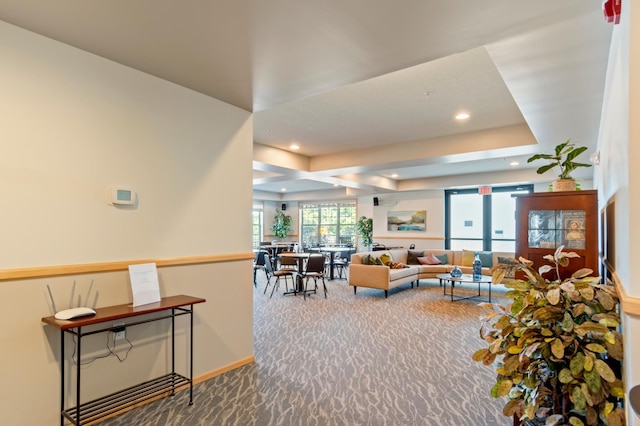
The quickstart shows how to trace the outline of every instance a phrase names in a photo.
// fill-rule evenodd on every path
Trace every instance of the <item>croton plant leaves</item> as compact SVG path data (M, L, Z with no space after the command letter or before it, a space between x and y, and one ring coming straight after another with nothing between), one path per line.
M508 396L509 400L502 411L508 417L515 415L522 420L531 419L538 415L547 416L547 425L554 424L556 417L550 417L559 410L565 410L559 424L595 426L606 420L608 426L624 425L624 410L619 408L620 399L624 397L624 387L619 374L624 353L622 337L616 330L620 323L618 308L619 300L615 287L599 283L599 277L593 277L590 269L580 269L569 279L552 281L545 279L539 272L548 272L547 277L559 277L559 267L567 265L577 254L564 252L561 246L553 255L545 257L555 265L537 269L533 262L520 258L513 268L523 273L524 280L506 280L507 295L511 302L500 309L494 308L497 315L484 316L484 320L493 327L484 334L487 345L486 350L474 352L473 359L479 362L496 361L498 377L490 392L494 396ZM560 407L552 407L553 395L565 395Z

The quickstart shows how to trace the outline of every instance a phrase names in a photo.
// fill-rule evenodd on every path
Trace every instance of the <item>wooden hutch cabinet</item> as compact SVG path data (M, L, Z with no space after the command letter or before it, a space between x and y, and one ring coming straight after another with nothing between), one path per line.
M581 258L571 258L568 268L561 268L561 277L567 277L577 270L583 268L590 268L596 276L599 270L598 251L598 203L596 190L583 190L581 191L536 193L514 195L516 199L516 258L521 256L534 262L535 269L548 263L542 256L553 253L558 246L565 245L565 251L575 251ZM556 279L556 277L546 274L547 279Z

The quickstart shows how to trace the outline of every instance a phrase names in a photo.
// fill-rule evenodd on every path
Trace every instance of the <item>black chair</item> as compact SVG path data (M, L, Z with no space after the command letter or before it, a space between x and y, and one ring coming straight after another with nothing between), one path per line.
M305 269L300 275L301 279L305 280L303 294L305 300L307 292L312 292L317 293L317 280L321 278L323 286L325 298L327 297L327 290L324 278L325 256L321 254L313 254L308 257ZM310 278L313 278L315 286L313 290L308 290L308 283Z
M258 286L257 285L256 280L257 271L260 270L264 271L268 281L270 278L270 273L266 270L265 265L265 256L268 260L268 251L259 250L256 254L253 265L253 279L254 287Z
M287 293L289 290L287 278L291 277L292 287L295 286L293 275L293 270L289 269L272 270L271 262L269 260L267 254L267 258L265 264L265 270L271 274L271 276L275 276L276 280L273 285L270 297L272 297L276 289L279 285L280 278L284 277L285 284ZM270 284L270 278L266 282L263 294L266 294L267 289Z
M338 273L338 278L343 280L343 273L348 280L347 273L350 261L351 250L344 250L346 251L337 252L335 253L334 262L334 267Z

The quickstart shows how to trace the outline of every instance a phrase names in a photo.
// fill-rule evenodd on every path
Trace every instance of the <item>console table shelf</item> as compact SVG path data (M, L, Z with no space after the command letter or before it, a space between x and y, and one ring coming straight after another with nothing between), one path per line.
M162 298L160 302L134 307L129 304L98 308L95 315L69 320L58 320L53 316L41 318L43 322L60 330L61 412L61 426L65 418L77 426L94 422L151 399L173 394L181 387L189 386L189 404L193 404L193 304L204 303L206 299L180 295ZM82 337L114 330L114 322L154 313L165 313L161 315L123 324L125 328L165 319L171 319L171 372L165 375L85 403L81 403L81 368L77 367L81 364ZM175 370L175 316L189 315L190 320L189 357L189 369L188 376L177 374ZM65 334L76 336L75 360L76 368L76 404L74 408L65 409ZM88 326L93 326L88 332L82 329Z
M100 398L84 403L80 405L80 416L79 420L77 406L63 411L63 415L74 424L84 424L92 422L141 403L148 400L168 395L174 393L176 389L182 386L191 384L191 379L175 373L170 373L165 375Z

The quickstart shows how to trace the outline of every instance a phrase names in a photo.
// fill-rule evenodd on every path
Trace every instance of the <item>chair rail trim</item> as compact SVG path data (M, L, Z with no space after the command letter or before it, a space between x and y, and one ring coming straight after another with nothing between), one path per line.
M0 270L0 281L47 277L104 272L109 272L127 270L129 265L145 263L156 263L157 267L162 267L211 263L229 262L238 261L251 260L256 256L252 253L235 253L167 258L163 259L129 260L82 264L60 265L10 269Z

